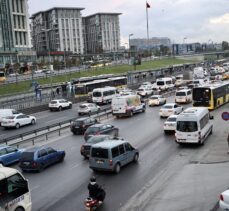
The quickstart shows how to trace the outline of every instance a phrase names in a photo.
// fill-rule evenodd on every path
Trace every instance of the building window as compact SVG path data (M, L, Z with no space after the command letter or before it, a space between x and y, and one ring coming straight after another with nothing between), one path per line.
M21 0L21 13L25 12L23 10L23 6L24 0Z
M21 26L21 23L20 16L17 16L18 20L18 27L20 30Z
M26 32L22 33L24 34L24 45L27 45Z

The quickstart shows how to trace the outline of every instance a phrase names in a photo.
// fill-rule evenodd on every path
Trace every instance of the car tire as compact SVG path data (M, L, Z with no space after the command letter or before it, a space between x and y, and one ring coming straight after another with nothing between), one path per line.
M137 163L139 158L139 154L137 153L134 155L133 162Z
M34 125L36 123L34 118L33 120L32 118L31 123L31 125Z
M120 171L120 164L118 162L115 166L114 171L117 175Z
M60 105L58 109L60 111L62 111L62 107Z
M72 104L70 104L69 107L69 109L72 109Z
M19 207L14 210L16 211L24 211L24 209L20 207Z
M20 124L18 122L15 126L16 129L19 129L20 128Z
M65 157L64 154L59 160L59 162L63 162Z

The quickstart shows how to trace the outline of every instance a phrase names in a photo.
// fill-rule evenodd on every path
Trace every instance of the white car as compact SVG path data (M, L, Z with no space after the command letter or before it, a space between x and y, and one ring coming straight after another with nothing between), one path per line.
M43 73L43 70L35 70L34 73L36 74Z
M19 128L22 126L30 124L33 125L36 123L36 117L27 115L22 113L18 114L16 114L9 116L3 118L1 124L2 127L6 128L10 127L14 127L18 129Z
M64 99L54 99L56 100L53 100L49 103L49 107L50 111L57 110L61 111L62 109L67 108L71 109L72 107L72 102L70 101L68 101Z
M160 110L159 113L160 117L167 117L173 114L177 114L176 115L182 112L183 111L183 107L175 103L168 103L164 105L163 106Z
M138 88L137 93L139 95L143 97L151 95L153 92L152 88L148 87L144 87L146 86Z
M96 113L100 111L100 106L99 106L94 103L84 103L79 106L78 114L81 115L87 114L90 115L92 113Z
M177 115L170 115L164 123L164 132L166 133L171 132L175 132L176 128L176 123Z
M221 209L227 211L225 210L229 210L229 190L225 190L227 191L222 192L220 195L219 205Z
M151 95L153 96L149 97L148 101L148 105L151 106L158 105L162 105L166 103L166 98L161 95Z

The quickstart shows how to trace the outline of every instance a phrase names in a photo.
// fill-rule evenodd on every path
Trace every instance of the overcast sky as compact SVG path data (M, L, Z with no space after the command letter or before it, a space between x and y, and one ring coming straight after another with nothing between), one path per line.
M206 42L204 43L229 41L229 0L147 0L148 4L152 7L148 9L149 37L169 37L173 43L183 43L185 39L185 43L198 42ZM132 38L147 38L146 5L146 1L142 0L29 0L29 11L30 15L42 10L46 10L52 7L83 7L82 14L84 16L100 12L112 12L121 13L120 18L121 45L127 45L129 34L133 34Z

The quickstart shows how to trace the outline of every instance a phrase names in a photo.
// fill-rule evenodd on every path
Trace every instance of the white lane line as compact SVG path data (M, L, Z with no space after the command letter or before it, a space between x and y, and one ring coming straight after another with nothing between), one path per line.
M81 163L79 163L77 164L72 166L71 169L73 169L81 165Z

